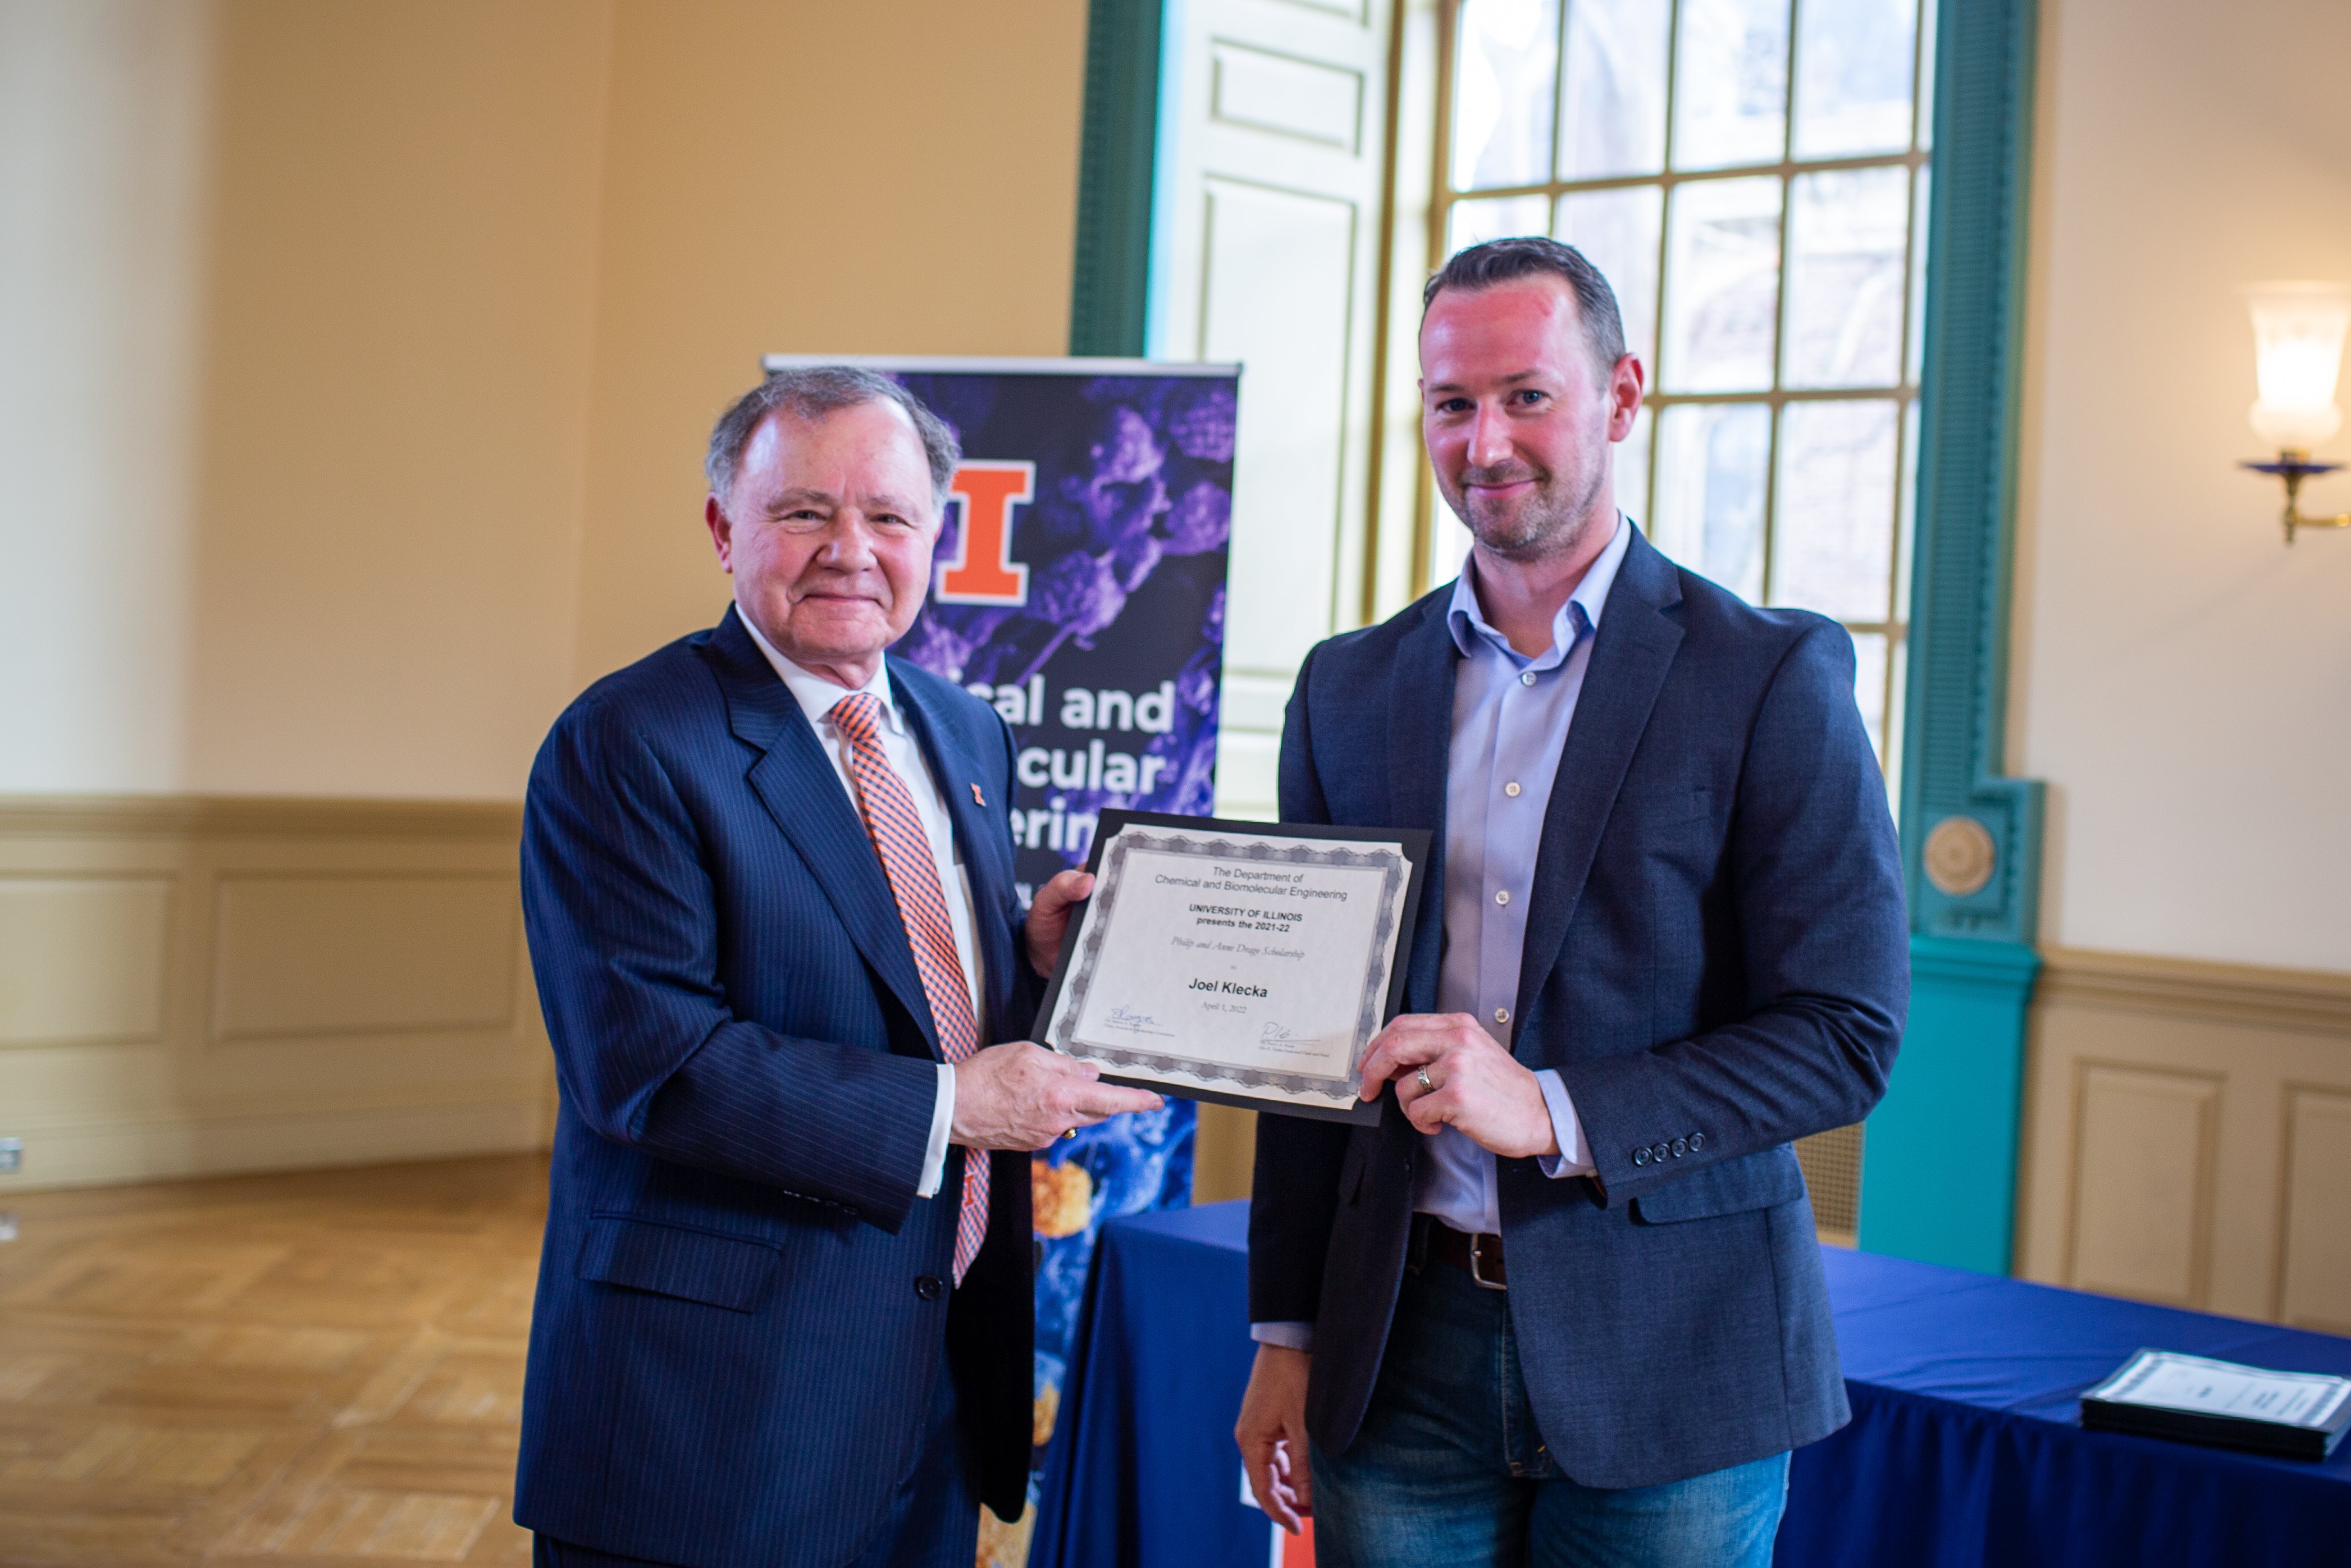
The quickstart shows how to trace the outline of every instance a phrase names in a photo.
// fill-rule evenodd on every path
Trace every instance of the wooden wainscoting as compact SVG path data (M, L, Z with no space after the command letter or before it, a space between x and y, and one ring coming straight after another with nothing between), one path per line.
M2017 1266L2022 1276L2069 1286L2337 1333L2351 1333L2351 977L2052 948L2032 1008Z
M522 942L517 867L520 807L503 804L245 800L0 798L0 1135L24 1139L23 1169L0 1177L0 1192L182 1176L528 1150L541 1146L550 1125L552 1071Z

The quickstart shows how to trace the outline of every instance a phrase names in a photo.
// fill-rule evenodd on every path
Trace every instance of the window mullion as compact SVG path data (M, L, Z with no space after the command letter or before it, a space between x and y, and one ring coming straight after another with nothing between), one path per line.
M1932 155L1916 151L1833 159L1782 161L1698 171L1671 171L1647 174L1604 176L1456 190L1447 183L1447 194L1458 199L1494 200L1529 196L1547 196L1651 186L1671 189L1680 184L1778 175L1784 177L1827 172L1853 172L1886 167L1924 167Z
M1676 220L1671 187L1665 183L1673 169L1678 73L1678 43L1685 0L1672 0L1667 44L1664 138L1659 183L1662 188L1659 211L1656 297L1652 302L1652 319L1656 323L1656 340L1650 370L1652 392L1662 392L1668 335L1664 302L1670 293L1671 239ZM1656 478L1662 438L1662 408L1653 404L1650 439L1648 498L1653 513L1656 497ZM1654 537L1655 517L1650 523Z
M1790 0L1781 167L1782 197L1779 225L1770 430L1767 445L1760 598L1766 606L1773 602L1776 575L1776 514L1781 487L1780 453L1784 422L1784 371L1788 348L1791 235L1793 223L1792 174L1787 172L1792 153L1796 78L1796 57L1801 21L1801 0Z

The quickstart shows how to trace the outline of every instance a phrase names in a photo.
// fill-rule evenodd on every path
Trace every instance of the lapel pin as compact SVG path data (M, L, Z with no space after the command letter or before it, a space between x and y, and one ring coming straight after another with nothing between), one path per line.
M979 786L976 782L969 785L972 795L977 805L985 808L986 802Z

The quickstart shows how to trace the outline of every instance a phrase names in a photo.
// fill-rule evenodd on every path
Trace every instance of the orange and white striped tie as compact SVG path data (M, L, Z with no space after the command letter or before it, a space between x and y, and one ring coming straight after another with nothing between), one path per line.
M883 705L873 694L859 692L839 701L829 715L850 744L849 770L855 784L863 820L896 902L944 1055L950 1064L964 1062L978 1050L976 1019L930 841L904 781L887 761L878 735ZM989 1157L985 1150L967 1148L953 1267L958 1287L987 1236Z

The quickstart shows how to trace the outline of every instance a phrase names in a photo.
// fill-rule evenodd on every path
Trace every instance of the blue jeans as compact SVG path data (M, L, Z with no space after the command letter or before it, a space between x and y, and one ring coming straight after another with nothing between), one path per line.
M1433 1260L1405 1278L1381 1373L1359 1437L1343 1455L1312 1448L1311 1470L1317 1561L1327 1568L1418 1568L1462 1564L1527 1565L1531 1568L1769 1568L1785 1497L1790 1458L1783 1454L1669 1483L1615 1490L1583 1486L1562 1474L1542 1443L1522 1381L1504 1293L1482 1289L1458 1269Z

